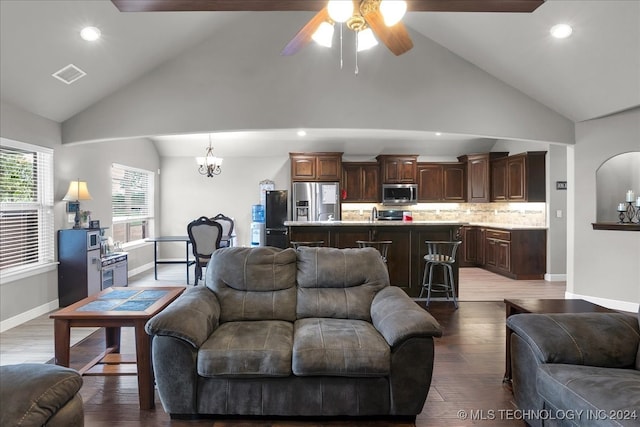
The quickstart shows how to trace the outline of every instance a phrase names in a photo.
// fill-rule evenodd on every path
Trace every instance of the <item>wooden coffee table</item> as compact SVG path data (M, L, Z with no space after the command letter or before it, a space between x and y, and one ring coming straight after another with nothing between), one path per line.
M513 314L526 313L576 313L599 312L614 312L616 311L589 302L581 299L504 299L506 319ZM511 383L511 364L510 353L511 329L506 325L506 348L505 371L503 382L507 383Z
M50 315L54 319L55 351L55 364L68 367L70 360L70 327L105 327L106 350L78 371L83 375L137 375L140 409L153 409L155 400L151 348L151 337L145 333L144 327L147 321L173 301L184 291L186 287L130 287L112 287L75 303ZM136 360L129 360L120 353L120 345L121 327L135 327ZM134 361L136 369L132 369Z

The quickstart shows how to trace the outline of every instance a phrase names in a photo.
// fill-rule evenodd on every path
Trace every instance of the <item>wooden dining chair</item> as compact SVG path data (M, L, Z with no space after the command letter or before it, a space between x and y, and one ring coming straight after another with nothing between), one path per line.
M222 227L221 247L228 247L233 246L233 240L234 220L231 218L220 213L211 219L219 223Z
M187 224L187 230L192 246L193 254L196 260L195 267L195 281L194 285L197 285L200 279L203 278L202 267L206 267L210 259L213 252L220 247L221 238L223 234L222 225L218 222L203 216Z

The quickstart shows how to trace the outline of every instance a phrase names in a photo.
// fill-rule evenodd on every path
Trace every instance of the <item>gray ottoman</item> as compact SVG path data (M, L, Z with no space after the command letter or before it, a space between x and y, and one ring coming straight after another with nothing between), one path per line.
M11 426L48 426L52 427L63 426L84 426L84 416L82 399L78 393L83 383L82 378L76 370L55 365L26 363L23 364L0 366L0 406L2 410L0 416L0 427Z

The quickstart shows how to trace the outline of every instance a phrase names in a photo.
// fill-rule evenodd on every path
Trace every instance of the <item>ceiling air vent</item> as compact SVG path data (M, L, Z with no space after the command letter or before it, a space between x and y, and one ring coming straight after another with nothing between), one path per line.
M52 76L67 84L70 84L76 81L86 75L86 73L74 65L70 64L52 74Z

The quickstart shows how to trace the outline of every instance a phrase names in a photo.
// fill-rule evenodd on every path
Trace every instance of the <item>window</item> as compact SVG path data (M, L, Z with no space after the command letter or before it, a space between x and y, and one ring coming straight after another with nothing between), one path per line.
M53 183L53 150L0 137L0 270L3 274L16 272L46 265L54 262L54 242Z
M141 240L151 235L154 215L154 176L153 172L117 164L113 164L111 173L112 181L112 237L115 242L127 243Z

